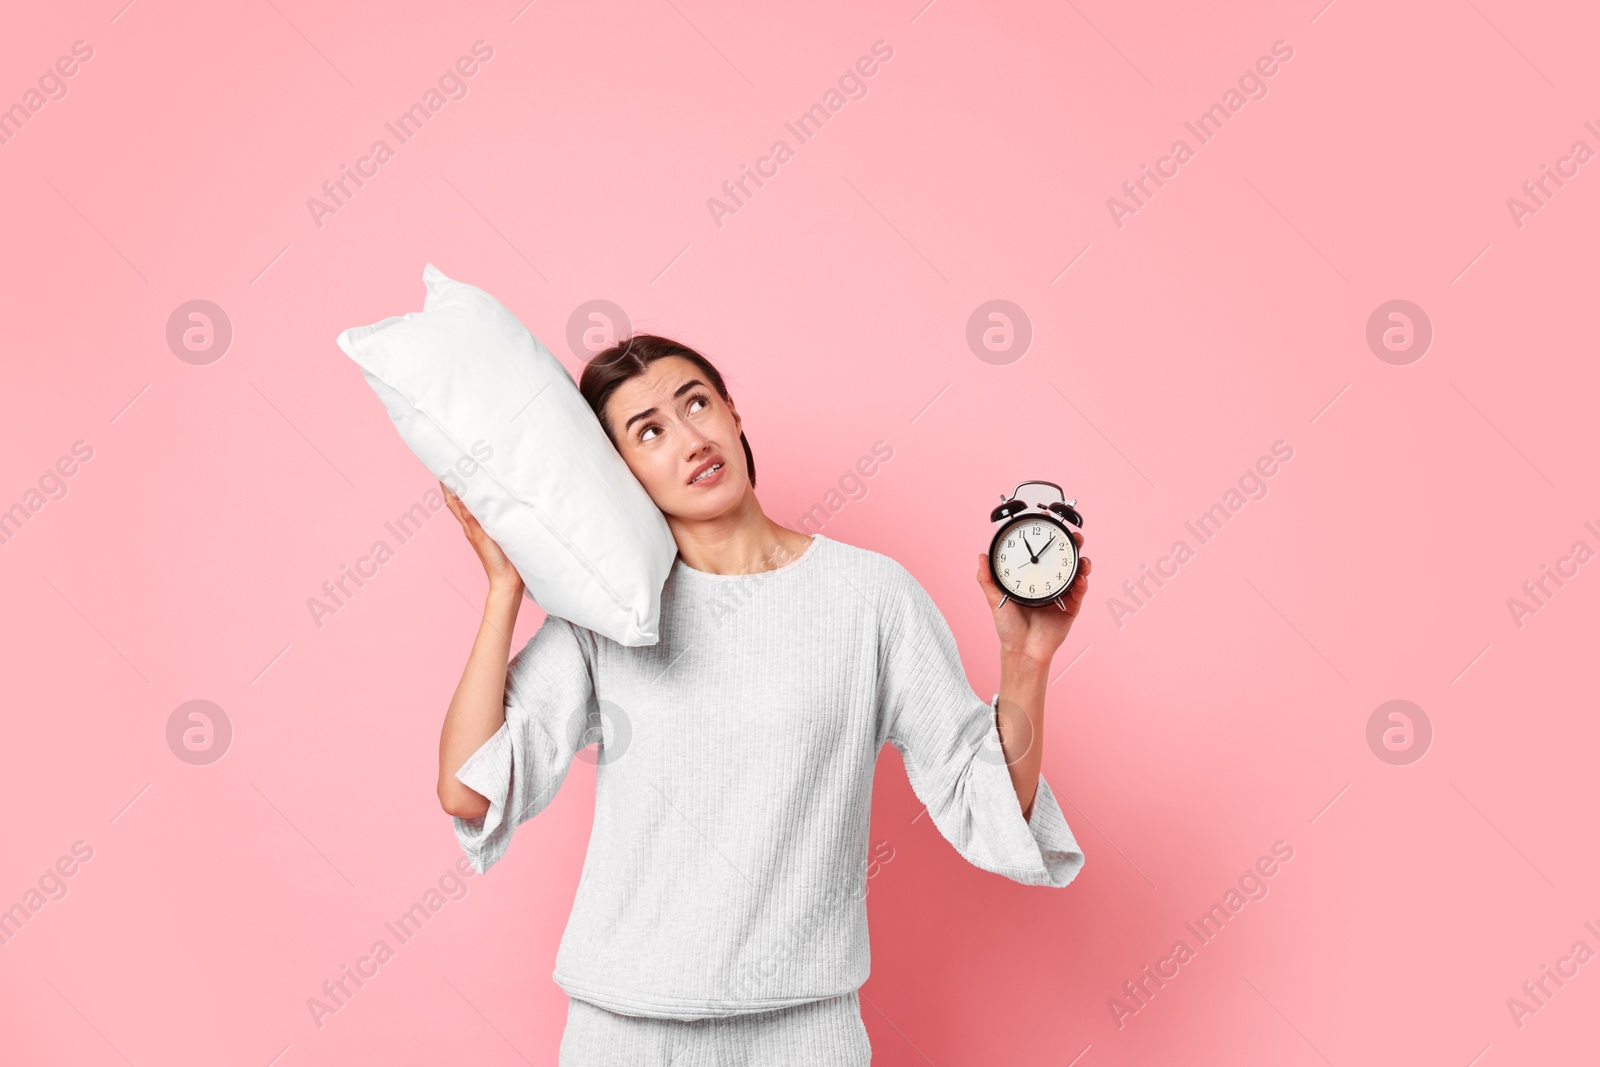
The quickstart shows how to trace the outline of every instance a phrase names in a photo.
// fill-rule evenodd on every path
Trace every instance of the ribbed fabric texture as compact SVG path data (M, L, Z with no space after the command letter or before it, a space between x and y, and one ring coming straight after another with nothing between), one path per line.
M871 1061L871 1043L860 1013L858 993L853 993L768 1012L691 1020L644 1018L612 1012L576 998L569 998L567 1019L559 1050L559 1067L868 1067Z
M661 638L655 646L627 647L550 615L507 667L506 722L455 775L492 803L480 820L452 819L458 839L476 870L483 873L505 853L515 826L541 812L559 788L577 751L598 740L595 818L582 876L552 977L570 996L624 1014L677 1019L709 1018L782 1008L850 993L866 981L870 963L865 904L871 781L879 751L886 742L901 751L911 786L941 834L973 865L1021 883L1064 887L1085 860L1043 775L1026 821L1004 763L992 707L968 683L951 629L926 591L904 567L885 555L816 535L801 555L777 569L748 575L713 575L676 560L662 591Z

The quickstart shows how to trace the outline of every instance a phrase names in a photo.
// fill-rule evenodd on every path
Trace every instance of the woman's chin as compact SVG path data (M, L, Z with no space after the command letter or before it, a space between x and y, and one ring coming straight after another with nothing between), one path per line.
M679 498L672 507L661 509L666 513L687 521L711 521L736 510L740 500L740 494L730 491L728 487L717 487L703 491L688 493L688 499Z

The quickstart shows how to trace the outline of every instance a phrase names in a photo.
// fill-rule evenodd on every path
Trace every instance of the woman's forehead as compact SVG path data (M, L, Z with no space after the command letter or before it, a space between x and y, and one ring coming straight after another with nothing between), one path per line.
M673 406L679 397L697 387L709 388L697 365L680 357L666 357L650 365L646 372L622 383L613 394L609 405L614 417L621 419L625 430L640 418Z
M691 362L679 356L669 356L656 361L649 365L643 373L627 380L618 387L617 394L649 400L663 394L669 397L687 380L702 377L698 368Z

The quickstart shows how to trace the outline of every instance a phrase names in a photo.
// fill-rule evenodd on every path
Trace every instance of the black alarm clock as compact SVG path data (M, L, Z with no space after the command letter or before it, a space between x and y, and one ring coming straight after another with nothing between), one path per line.
M1068 526L1082 528L1083 519L1075 507L1077 501L1066 499L1061 487L1045 480L1020 482L1011 495L1001 494L1002 503L991 511L991 520L1001 524L996 530L987 556L993 582L1004 592L1000 607L1010 598L1025 606L1039 607L1054 601L1060 610L1066 611L1065 597L1078 573L1080 552ZM1023 485L1050 486L1062 497L1059 501L1030 505L1018 497Z

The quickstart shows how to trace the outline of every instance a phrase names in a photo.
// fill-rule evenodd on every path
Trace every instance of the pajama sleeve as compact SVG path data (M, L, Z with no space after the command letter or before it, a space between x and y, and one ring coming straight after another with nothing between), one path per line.
M880 694L888 741L900 751L913 792L926 807L940 833L973 865L1026 885L1065 886L1079 873L1085 859L1042 772L1028 819L1024 819L1000 743L993 707L974 691L967 680L952 631L930 596L909 572L899 565L880 619Z
M457 839L476 871L483 873L505 853L516 826L540 813L557 792L577 751L600 736L599 714L586 647L592 653L591 636L559 617L547 615L540 627L508 664L505 688L505 723L456 771L455 778L490 800L490 809L481 817L469 820L451 816Z

